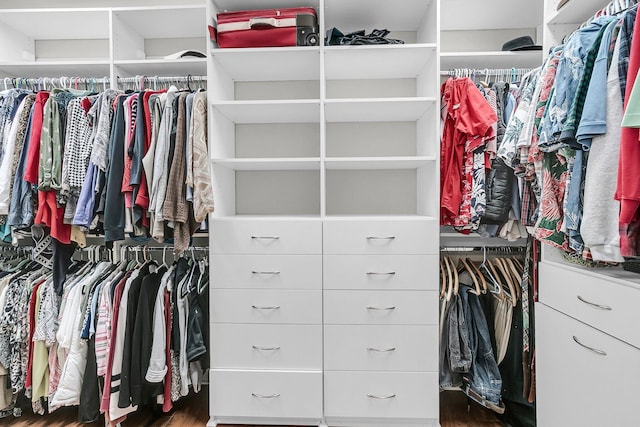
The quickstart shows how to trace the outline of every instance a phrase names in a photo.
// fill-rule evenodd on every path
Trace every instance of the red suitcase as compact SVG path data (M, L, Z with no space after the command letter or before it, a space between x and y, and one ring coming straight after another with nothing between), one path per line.
M302 7L294 8L242 11L218 13L217 18L217 28L211 30L211 35L220 48L276 47L293 46L315 46L319 44L317 16L313 8Z

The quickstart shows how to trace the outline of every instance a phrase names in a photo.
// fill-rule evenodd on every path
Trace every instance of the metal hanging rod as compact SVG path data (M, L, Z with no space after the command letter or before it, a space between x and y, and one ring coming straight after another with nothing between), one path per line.
M535 68L517 68L494 69L484 68L486 69L464 68L458 68L447 70L442 70L439 75L443 76L456 77L460 78L467 77L471 78L484 76L488 78L492 77L505 79L510 78L512 82L520 79L528 73L535 70Z
M61 76L59 77L39 77L35 78L13 77L5 77L2 81L5 90L10 88L10 85L15 88L30 87L38 90L50 88L55 88L78 89L79 85L83 85L87 90L90 86L93 91L98 85L102 85L103 90L107 90L107 85L111 83L110 77L71 77ZM148 76L141 75L132 77L116 77L117 83L130 84L132 83L140 85L147 84L170 83L175 83L206 82L208 77L199 75L173 76Z

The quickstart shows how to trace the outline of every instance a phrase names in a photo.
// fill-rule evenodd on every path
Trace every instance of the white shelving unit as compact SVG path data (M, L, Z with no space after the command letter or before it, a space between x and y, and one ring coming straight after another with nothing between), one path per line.
M224 295L226 290L264 289L262 305L281 308L242 319L220 316L211 327L224 329L230 324L252 337L258 329L270 337L270 352L250 350L266 345L257 341L249 347L238 339L227 342L227 351L253 363L232 363L228 353L212 361L210 425L221 423L301 425L370 425L373 419L386 425L438 425L437 307L438 297L431 284L437 282L437 238L439 147L439 0L406 0L401 7L384 0L326 0L304 1L211 0L208 12L212 18L220 11L309 6L318 12L320 35L333 26L346 33L361 29L386 28L405 45L292 47L253 49L220 49L213 45L209 53L210 138L216 206L212 221L213 287ZM336 347L348 329L363 331L362 339L372 348L383 345L376 337L406 336L396 352L374 354L365 345L346 350L342 363L335 362ZM291 344L286 337L294 324L306 331L307 345L323 348L322 364ZM294 320L283 317L290 304L306 304L307 318ZM362 314L350 320L335 316L344 301ZM366 307L385 298L399 309L387 313ZM398 273L382 279L373 273L384 267ZM245 308L256 304L249 296L238 303ZM293 402L305 410L283 412ZM231 386L234 394L234 403L225 396ZM299 355L283 364L285 353ZM413 352L404 343L416 339ZM360 284L357 288L347 277L357 277ZM409 272L424 271L422 279ZM226 273L233 267L235 280ZM296 378L285 386L284 378ZM391 293L382 293L381 283Z
M117 2L105 2L101 7L42 7L39 1L22 1L23 8L8 8L11 4L0 6L0 77L24 78L47 77L110 77L113 87L117 86L116 77L206 75L207 58L164 59L165 56L183 50L197 50L203 53L207 52L206 7L204 3L184 2L178 5L165 2L153 2L138 0L121 6Z
M480 2L470 2L462 0L442 1L441 24L441 71L457 68L491 69L516 68L533 68L539 66L543 61L542 51L529 51L505 52L500 49L505 42L520 36L530 35L535 42L542 44L541 24L543 4L537 1L520 0L507 2L500 0L488 0Z
M640 357L640 336L634 327L640 293L640 280L638 274L622 270L621 266L608 268L589 268L567 263L557 250L543 245L542 259L539 266L539 301L536 305L536 353L537 421L539 425L574 425L589 426L633 424L637 417L633 410L635 391L628 384L628 378L637 376L636 362ZM592 15L607 5L607 0L571 0L557 11L558 0L545 0L544 41L545 50L560 43L564 37L575 30ZM561 392L558 384L566 385ZM603 392L616 389L616 393Z

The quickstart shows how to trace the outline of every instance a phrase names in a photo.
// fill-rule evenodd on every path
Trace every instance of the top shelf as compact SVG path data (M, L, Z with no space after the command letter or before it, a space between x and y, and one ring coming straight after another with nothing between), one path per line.
M419 29L431 4L431 0L405 0L399 1L377 0L327 0L325 4L325 28L336 27L344 32L349 32L362 29L369 30L376 29L387 29L391 31L415 31Z
M545 0L486 0L473 2L466 0L446 0L441 2L441 30L447 31L490 30L502 29L535 28L539 25L543 12L543 5ZM586 0L574 0L574 2L583 2Z
M547 18L547 24L551 25L564 24L574 24L578 25L585 21L596 13L600 9L606 6L609 2L605 0L569 0L561 9L556 11L556 6L559 0L554 0L552 8L552 13Z
M17 32L36 40L75 39L109 39L109 10L102 8L66 8L64 9L38 9L34 10L22 9L3 10L0 14L0 23L12 28Z

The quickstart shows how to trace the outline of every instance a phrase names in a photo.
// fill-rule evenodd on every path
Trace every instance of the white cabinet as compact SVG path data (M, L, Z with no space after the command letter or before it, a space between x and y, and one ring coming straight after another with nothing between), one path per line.
M539 301L535 306L537 423L541 426L574 426L637 425L635 380L640 374L640 334L635 326L639 321L637 306L640 299L640 279L637 274L625 271L621 267L589 268L567 263L554 248L543 247L542 260L539 269ZM609 3L605 0L570 0L558 10L559 0L545 0L543 30L545 51L558 44L590 17Z
M637 422L636 403L636 385L633 379L640 377L640 349L628 345L545 305L539 303L536 308L536 317L537 421L539 426L575 426L588 427L633 425Z
M196 50L206 53L207 39L205 2L195 0L177 3L137 0L129 2L92 2L92 7L66 7L58 1L54 7L43 8L38 2L26 1L17 6L13 4L0 5L0 77L28 78L43 77L57 78L62 77L110 78L112 87L118 87L116 77L153 76L181 76L206 74L206 58L165 59L165 56L184 50Z
M212 318L219 336L212 335L212 348L237 342L237 353L214 350L222 364L213 363L212 379L223 393L226 381L249 381L253 374L279 382L284 377L308 378L318 373L325 380L304 396L323 408L319 417L312 410L305 414L306 424L353 425L436 425L438 419L437 328L439 148L439 45L439 0L405 0L401 6L385 0L273 0L212 0L207 8L212 23L219 11L309 6L317 10L321 35L334 26L344 33L385 28L407 43L394 45L220 49L212 43L208 60L210 115L209 130L216 203L211 228L213 263ZM228 405L229 399L212 392L211 423L232 419L243 424L256 422L255 408L244 404ZM260 413L265 424L297 424L294 415L276 411ZM289 338L306 330L305 349L299 351L301 359L291 358ZM315 368L307 359L308 349L321 347L322 365ZM263 330L264 346L281 349L257 352L250 350ZM249 405L280 405L274 399ZM398 398L378 399L386 392L397 394ZM258 311L252 306L269 307Z

